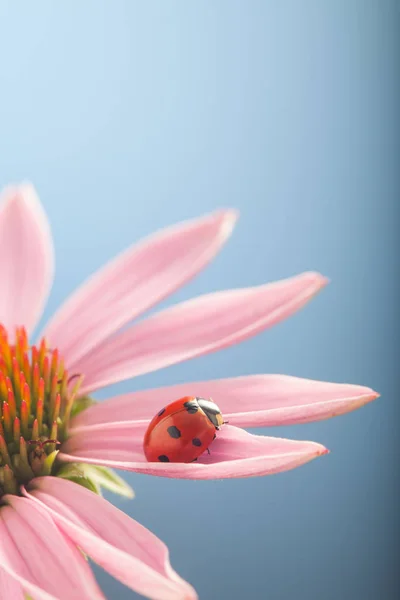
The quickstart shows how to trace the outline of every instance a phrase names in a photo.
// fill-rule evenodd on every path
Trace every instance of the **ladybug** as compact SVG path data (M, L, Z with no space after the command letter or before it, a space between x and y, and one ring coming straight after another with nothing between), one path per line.
M149 462L171 462L188 463L196 461L203 452L208 451L209 446L216 437L216 432L224 422L220 409L213 401L197 397L187 396L173 402L159 411L150 423L145 434L143 447L146 458Z

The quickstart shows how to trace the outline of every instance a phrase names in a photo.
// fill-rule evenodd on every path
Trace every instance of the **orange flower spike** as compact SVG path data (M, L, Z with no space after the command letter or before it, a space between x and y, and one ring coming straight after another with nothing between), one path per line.
M25 327L21 327L20 333L21 337L21 342L23 353L27 352L29 348L29 344L28 337Z
M33 423L32 428L31 440L37 440L39 437L39 432L38 421L36 418Z
M55 349L52 353L51 358L50 377L51 381L56 375L57 377L58 371L59 353L57 349Z
M62 379L65 372L65 366L64 359L59 357L58 364L58 375L59 379Z
M12 379L14 386L15 394L17 403L21 398L20 375L20 371L18 363L16 358L14 356L12 359Z
M56 377L55 375L51 381L51 384L49 392L50 394L50 401L49 414L52 415L54 411L55 407L56 398L59 391L59 387L57 375Z
M26 379L25 374L23 370L20 370L19 375L20 383L20 387L21 391L22 391L26 382Z
M38 399L38 403L40 401L43 405L44 401L45 391L45 386L44 379L41 377L39 381Z
M14 349L14 355L17 361L19 367L22 368L23 345L22 343L21 332L20 328L16 328L15 344Z
M65 412L68 400L68 372L63 368L58 381L59 381L59 389L61 397L61 416L64 417Z
M10 347L7 341L4 341L1 345L1 349L0 351L4 362L8 373L12 372L11 371L12 365L12 356Z
M36 414L37 419L38 431L39 436L40 436L42 431L43 415L43 400L39 399L37 403Z
M29 385L25 382L22 389L22 397L23 399L26 403L28 414L30 414L31 410L31 394Z
M22 399L20 409L21 431L22 435L24 438L28 438L29 434L28 423L29 425L29 415L27 407L26 401Z
M24 398L24 389L26 384L25 377L22 371L21 371L19 375L19 401L21 402ZM18 407L18 397L16 398L17 404Z
M28 349L26 335L23 328L20 328L16 338L16 356L21 369L23 368L24 355L25 353Z
M46 355L44 358L42 372L42 376L44 380L45 386L45 390L49 392L50 380L50 366L49 357Z
M11 420L15 420L14 419L16 415L16 404L14 394L12 388L9 388L7 392L7 404L9 408L9 411Z
M59 391L60 386L59 381L57 374L56 374L52 377L51 381L51 385L50 390L51 395L55 397L56 395Z
M19 442L21 433L20 428L20 419L17 417L15 417L13 425L13 433L14 441L17 445Z
M39 386L40 374L39 365L37 362L34 364L33 371L32 386L34 398L38 398L39 394Z
M26 381L25 375L23 371L20 371L19 376L19 385L21 392L21 400L23 397L23 392Z
M5 463L10 467L11 467L11 462L10 457L8 451L7 445L3 436L0 436L0 455Z
M53 421L56 422L58 418L60 413L61 397L59 393L57 393L55 400L54 406L53 417Z
M7 394L8 388L11 386L7 386L6 377L3 372L0 371L0 399L4 400L7 398Z
M0 437L1 435L4 439L4 430L1 420L0 422Z
M26 443L23 437L21 435L20 440L20 451L21 459L22 459L24 463L29 464L28 459L28 457Z
M22 366L22 370L24 374L26 382L30 385L31 385L31 372L30 361L29 356L27 352L24 352L23 357Z
M33 374L35 367L35 365L39 363L39 352L35 344L31 348L31 356L32 372Z
M8 370L5 362L1 353L1 346L0 349L0 373L4 375L4 376L8 375Z
M12 420L10 415L10 411L8 403L4 400L2 409L3 411L3 423L5 432L10 438L12 435Z

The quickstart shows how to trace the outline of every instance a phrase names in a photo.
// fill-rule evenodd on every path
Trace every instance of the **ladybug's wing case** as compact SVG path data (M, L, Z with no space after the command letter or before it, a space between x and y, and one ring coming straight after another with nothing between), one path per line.
M183 410L185 403L190 402L196 401L195 397L188 396L175 401L171 403L167 406L163 408L156 414L152 420L149 425L149 429L153 428L159 423L167 417L167 416L172 415Z
M144 444L145 457L150 461L173 462L191 462L201 455L213 441L215 434L215 428L200 408L195 411L190 411L182 400L189 401L194 398L186 398L168 406L164 412L160 412L153 420L146 433ZM179 410L174 409L179 406Z

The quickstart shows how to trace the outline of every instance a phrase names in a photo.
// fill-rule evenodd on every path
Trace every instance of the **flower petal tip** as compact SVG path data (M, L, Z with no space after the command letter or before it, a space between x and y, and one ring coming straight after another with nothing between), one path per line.
M331 451L329 450L330 449L325 448L321 449L318 453L317 456L321 456L325 455L330 454Z
M381 397L381 394L371 389L367 389L365 394L361 395L359 399L359 407L366 406L364 405L368 404Z
M18 184L11 184L7 186L1 191L1 195L4 200L4 204L11 205L9 204L23 205L24 203L33 204L37 203L38 201L37 195L34 187L31 183L26 181Z
M54 251L52 242L50 226L46 215L34 185L28 181L22 181L21 183L15 184L10 184L1 190L0 197L0 209L5 209L8 207L12 210L13 208L20 212L27 212L34 216L43 230L43 233L49 240L47 247L50 262L52 265L51 270L54 271Z
M320 273L316 271L311 271L307 273L304 275L308 275L313 281L318 292L321 288L322 289L328 285L331 281L329 278Z
M323 275L320 275L321 286L322 288L327 286L327 285L331 283L331 279Z
M220 209L214 213L220 223L220 232L221 240L223 241L230 237L232 233L237 221L239 217L239 211L235 209Z
M309 289L307 295L308 298L311 299L315 297L330 283L330 279L318 272L314 271L303 273L302 276L309 279Z

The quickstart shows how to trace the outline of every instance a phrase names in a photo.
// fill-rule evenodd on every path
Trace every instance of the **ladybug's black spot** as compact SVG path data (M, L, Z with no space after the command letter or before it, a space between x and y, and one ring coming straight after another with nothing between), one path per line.
M168 433L172 438L177 439L181 437L181 433L179 429L175 426L169 426L167 430Z
M200 447L202 444L201 440L198 438L193 438L192 440L192 444L197 447Z
M166 409L164 408L160 410L157 416L159 417L164 413Z
M186 402L185 401L184 406L189 414L193 414L197 413L198 409L199 409L198 405L196 401L191 400L191 401Z
M158 460L161 462L170 462L168 456L164 455L160 455L159 457L158 455Z

